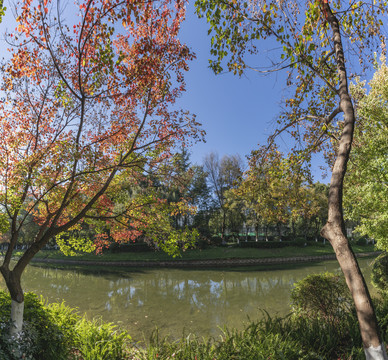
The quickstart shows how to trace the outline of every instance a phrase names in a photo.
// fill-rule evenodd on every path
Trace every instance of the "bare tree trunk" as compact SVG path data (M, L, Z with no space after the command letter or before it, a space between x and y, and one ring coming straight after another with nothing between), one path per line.
M294 238L296 237L295 228L295 224L293 220L291 218L291 225L292 237Z
M322 236L329 240L335 252L338 261L343 272L354 301L364 348L367 360L384 360L388 359L382 339L380 334L374 309L368 289L356 259L347 238L344 224L342 203L343 197L343 183L347 168L353 137L355 121L355 116L354 109L348 89L347 76L345 66L345 61L338 20L333 14L327 2L323 1L322 6L328 22L332 28L335 53L339 78L340 109L344 114L344 126L338 146L337 157L333 167L332 176L330 184L328 204L328 220L321 232Z
M281 224L279 223L278 222L276 226L277 228L279 239L280 241L281 239L282 234L281 229Z
M221 237L223 245L225 242L226 244L225 238L226 222L226 213L224 209L222 209L222 218L221 233Z
M23 322L24 304L24 294L21 285L21 277L17 272L11 271L7 268L1 267L0 270L4 277L6 284L11 296L11 321L13 325L10 330L10 335L16 335L22 331Z
M41 237L39 241L36 240L24 253L19 259L11 271L10 266L13 250L16 246L19 234L15 229L15 220L12 225L13 231L11 238L3 263L0 267L0 271L4 278L11 297L11 321L13 325L10 330L10 335L15 335L21 332L23 327L24 303L24 293L21 284L21 277L26 267L35 254L47 243L51 236L56 235L51 231L47 231L45 235Z

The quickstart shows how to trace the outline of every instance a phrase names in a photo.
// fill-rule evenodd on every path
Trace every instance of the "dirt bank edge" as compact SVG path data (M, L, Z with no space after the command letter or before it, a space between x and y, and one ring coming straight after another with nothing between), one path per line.
M165 268L194 268L235 267L261 265L272 264L270 265L287 264L332 260L336 259L334 254L329 255L282 257L249 259L239 259L235 258L227 259L188 260L146 261L97 261L75 260L54 259L42 258L31 259L35 263L45 263L67 265L80 265L103 266L133 267L152 268L158 267ZM359 258L370 257L374 257L380 254L382 252L366 252L354 254Z

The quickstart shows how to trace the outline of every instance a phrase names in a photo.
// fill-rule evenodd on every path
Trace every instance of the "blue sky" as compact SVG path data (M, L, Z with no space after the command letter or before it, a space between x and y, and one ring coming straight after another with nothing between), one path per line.
M201 164L205 155L211 152L217 152L219 156L239 154L244 161L251 151L258 148L258 144L265 144L267 137L273 133L276 125L276 117L280 112L280 108L286 84L285 80L286 72L280 72L265 76L260 75L254 72L247 72L242 78L229 73L215 75L208 67L208 60L210 56L210 36L208 36L208 25L205 19L198 19L194 9L194 1L188 4L186 18L183 24L180 36L182 42L187 44L196 54L197 58L189 64L191 69L185 74L187 92L178 101L178 106L197 115L197 121L201 123L206 133L206 143L197 143L191 149L191 162ZM10 6L0 27L11 30L15 26ZM293 146L280 138L279 142L282 152L286 152ZM263 57L256 57L252 65L262 65ZM319 180L321 172L317 167L315 174Z
M185 74L187 86L187 91L178 102L178 106L197 115L197 120L203 124L203 129L207 132L206 143L200 143L191 148L192 162L201 164L205 155L211 152L218 152L220 156L238 154L243 158L256 148L258 143L264 143L274 128L273 124L280 109L281 93L285 83L282 79L284 74L276 74L269 76L261 76L252 72L241 78L232 74L227 73L216 76L208 67L208 60L210 56L210 36L208 36L208 25L205 19L198 19L194 9L194 1L188 4L186 19L183 24L180 36L182 42L187 44L196 54L197 58L189 64L191 70ZM11 9L9 5L1 26L2 30L12 30L15 25Z
M238 154L243 158L252 150L258 147L258 143L264 144L268 136L273 132L277 114L279 114L282 91L285 85L284 74L273 74L269 76L261 76L254 72L248 73L241 78L229 73L215 75L208 67L208 60L210 56L210 38L207 34L208 26L205 19L198 19L192 2L187 9L186 21L183 23L180 38L197 54L197 59L190 63L190 71L185 75L187 86L187 91L179 101L179 105L197 115L197 119L202 125L207 134L205 143L195 144L192 149L192 161L200 164L204 156L211 152L218 152L220 156Z
M219 156L239 154L244 161L251 151L266 143L268 136L272 134L276 127L276 120L281 111L282 98L286 95L286 71L277 72L264 76L250 70L242 77L227 73L216 75L208 68L210 53L210 37L207 32L209 28L205 18L200 19L196 16L193 1L187 7L186 19L182 25L180 37L182 42L186 43L196 54L197 58L189 64L191 69L185 76L187 87L186 92L179 101L178 105L187 110L197 115L198 122L202 123L203 127L206 132L206 143L198 143L191 148L191 161L198 164L202 164L204 156L211 152L217 152ZM323 173L319 166L325 165L323 159L319 156L315 156L312 165L312 172L315 180L328 183L329 177L322 178ZM282 152L288 152L294 145L285 138L279 137L277 142ZM252 66L262 66L265 61L261 56L252 59ZM271 50L271 44L265 43L266 47ZM266 48L260 50L265 54Z

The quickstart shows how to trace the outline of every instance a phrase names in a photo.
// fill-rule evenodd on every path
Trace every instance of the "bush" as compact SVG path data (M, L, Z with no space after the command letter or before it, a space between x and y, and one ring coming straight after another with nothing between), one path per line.
M249 242L242 241L238 246L242 248L250 248L269 249L282 248L290 246L294 245L293 244L292 242L274 241L247 241Z
M387 297L388 293L388 255L387 253L383 253L380 255L374 260L372 268L372 272L371 276L372 284L378 289L380 293L385 294Z
M67 360L69 355L69 342L62 330L55 321L50 311L44 307L43 303L34 293L25 293L25 304L23 330L16 339L9 335L9 330L11 325L9 319L11 308L11 299L8 293L0 290L0 326L3 328L0 337L0 352L2 360L36 359L43 360L62 359Z
M268 319L262 322L254 323L249 324L243 331L225 331L224 338L222 342L216 347L217 353L217 359L248 359L252 360L261 359L271 359L304 360L313 360L312 356L307 354L299 345L298 342L293 339L287 334L276 331L272 332L267 330L265 325L272 320Z
M355 244L360 246L364 246L368 244L368 242L367 238L364 238L362 237L358 239L355 242Z
M303 247L307 245L307 240L303 237L297 237L294 242L294 244L298 247Z
M211 247L211 241L204 237L200 237L197 241L195 247L193 248L198 249L202 249L200 250L209 249L207 248Z
M376 312L376 316L378 320L379 326L384 342L387 343L388 341L388 296L385 294L381 294L384 295L378 298L379 299L374 299L375 308Z
M113 253L128 252L147 252L155 250L148 244L146 243L125 243L121 244L114 242L109 246L109 251Z
M291 291L291 299L292 305L296 313L305 317L321 319L331 322L338 322L341 317L345 316L354 310L353 300L346 284L342 276L330 273L310 275L295 284L295 288Z
M125 332L118 331L114 325L110 323L105 323L100 320L87 321L86 319L83 319L76 324L76 331L79 337L76 342L77 354L76 359L89 360L120 360L124 359L131 340L130 336Z
M212 339L207 340L192 336L183 337L180 341L172 342L165 338L160 341L157 337L153 338L150 345L142 355L138 355L136 359L152 360L157 359L165 360L169 359L184 360L223 360L230 359L259 360L276 359L299 360L313 360L315 357L308 356L296 341L282 334L276 333L265 333L262 323L250 323L244 330L240 331L235 330L229 331L226 328L220 341L216 341Z
M151 360L157 359L164 360L174 359L179 360L224 360L228 359L261 360L273 359L296 360L310 360L365 359L360 335L356 318L351 316L344 318L344 326L340 328L336 326L323 323L319 320L300 317L272 318L268 315L258 322L249 322L242 331L224 329L224 333L220 340L208 339L203 339L193 336L182 337L179 341L171 342L165 338L160 340L155 334L146 350L138 350L134 359Z
M221 246L223 241L221 237L217 236L212 236L210 240L211 245L217 246Z
M9 332L10 323L9 319L11 307L11 299L8 293L0 290L0 360L68 360L72 359L87 360L124 360L131 339L127 333L118 331L114 325L95 320L91 322L80 318L78 314L72 309L63 304L50 304L45 306L42 300L32 293L25 293L25 303L23 331L17 338L10 337Z
M282 241L292 241L294 240L294 236L291 234L287 234L289 235L285 235L281 236Z

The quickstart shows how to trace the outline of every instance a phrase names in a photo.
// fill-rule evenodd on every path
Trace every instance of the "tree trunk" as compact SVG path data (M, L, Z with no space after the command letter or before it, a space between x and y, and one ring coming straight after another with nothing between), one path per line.
M226 222L226 213L224 209L222 209L222 219L221 230L221 234L222 244L226 244L225 238Z
M15 336L22 331L23 323L24 305L24 301L20 303L12 299L11 304L11 320L14 326L12 326L10 330L10 334L11 336Z
M11 321L13 324L10 329L10 335L14 336L22 331L23 322L24 304L24 294L21 285L21 278L18 273L11 271L6 268L1 267L0 269L3 275L8 289L10 293L11 299Z
M280 241L281 239L282 234L281 229L281 224L279 223L277 223L277 228L279 239Z
M353 138L355 119L354 108L349 93L343 48L338 20L332 12L327 2L323 0L321 3L328 22L333 32L334 47L339 78L340 108L344 115L344 127L339 141L336 160L333 167L328 200L328 220L321 232L322 236L329 240L335 252L338 261L343 272L354 301L364 348L367 360L384 360L388 359L380 333L374 309L368 289L346 235L342 206L343 194L343 183L349 158Z

